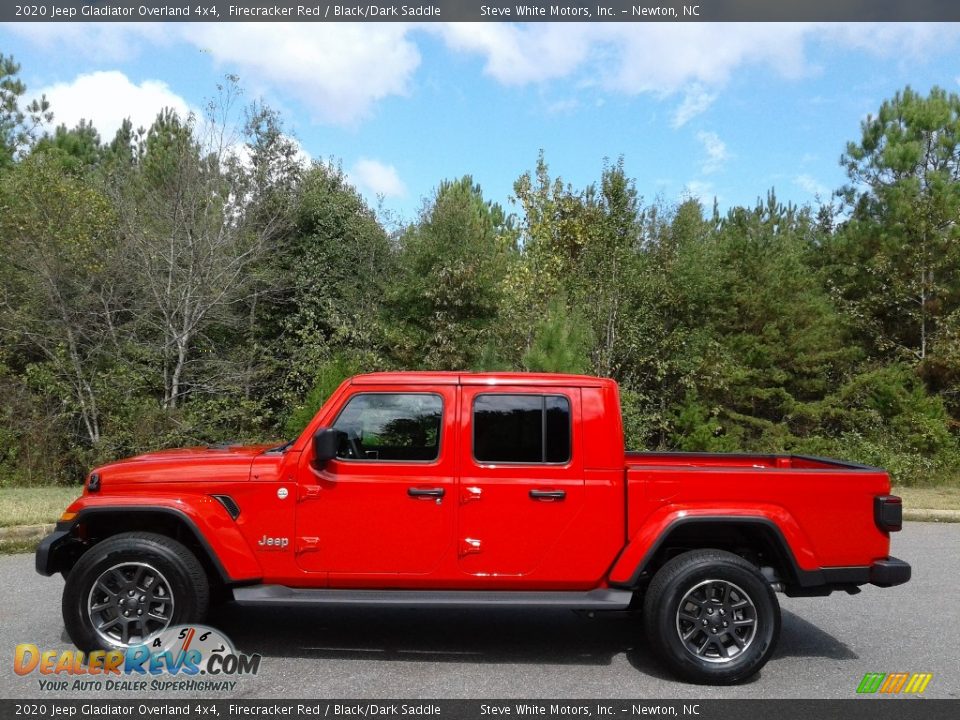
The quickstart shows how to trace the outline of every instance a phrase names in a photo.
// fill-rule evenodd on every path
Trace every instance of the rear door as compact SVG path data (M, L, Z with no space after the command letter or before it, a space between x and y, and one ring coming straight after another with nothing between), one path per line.
M583 504L584 480L581 453L576 451L580 398L579 390L529 387L495 388L463 385L460 414L460 505L458 527L458 560L461 571L472 575L508 578L536 581L538 568L568 530Z

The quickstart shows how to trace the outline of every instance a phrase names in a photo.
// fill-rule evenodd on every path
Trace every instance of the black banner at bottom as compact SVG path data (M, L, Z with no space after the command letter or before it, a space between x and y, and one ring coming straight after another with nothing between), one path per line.
M960 712L960 700L928 700L921 698L864 698L845 700L599 700L197 700L142 699L138 700L0 700L0 718L102 718L106 720L125 718L216 718L220 720L239 720L284 718L340 720L362 718L400 718L438 720L489 720L493 718L542 718L546 720L569 720L573 718L688 718L692 720L727 720L745 717L808 720L823 718L842 718L846 720L898 720L956 718Z

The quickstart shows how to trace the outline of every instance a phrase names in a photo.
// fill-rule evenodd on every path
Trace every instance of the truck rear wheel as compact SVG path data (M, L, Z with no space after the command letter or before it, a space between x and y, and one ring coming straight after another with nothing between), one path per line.
M117 649L141 644L147 637L172 625L200 622L207 611L209 599L209 582L199 561L184 545L163 535L141 532L131 532L116 535L96 544L79 559L67 577L62 600L62 613L67 632L76 646L84 651Z
M760 670L774 652L780 633L781 613L775 593L757 568L739 556L721 550L698 550L682 554L670 560L655 575L645 596L644 619L646 633L655 650L670 668L685 680L706 684L732 684L748 678Z

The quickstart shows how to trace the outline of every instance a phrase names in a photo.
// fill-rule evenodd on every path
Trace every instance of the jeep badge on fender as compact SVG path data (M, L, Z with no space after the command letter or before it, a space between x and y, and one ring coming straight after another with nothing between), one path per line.
M285 549L289 544L289 539L286 537L269 537L265 535L257 542L258 547L262 549Z

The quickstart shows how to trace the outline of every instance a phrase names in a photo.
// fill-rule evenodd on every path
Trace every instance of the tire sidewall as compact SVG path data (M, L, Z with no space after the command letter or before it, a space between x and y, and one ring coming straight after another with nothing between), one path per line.
M656 613L656 630L666 658L676 672L688 680L708 684L730 684L749 678L764 665L774 650L780 633L780 610L775 594L759 573L732 563L705 562L686 569L670 580L663 589ZM739 586L752 600L757 612L757 628L752 643L741 655L726 663L714 663L696 659L687 649L679 636L676 625L677 610L682 599L696 585L707 580L724 580Z
M201 612L201 599L183 561L174 550L163 544L142 538L117 538L94 546L79 559L67 578L62 600L63 617L68 634L78 648L87 652L94 650L124 650L125 646L109 644L95 631L88 614L88 601L91 588L102 573L111 567L128 562L146 563L158 570L167 579L175 605L169 626L194 621Z

